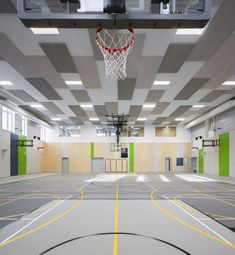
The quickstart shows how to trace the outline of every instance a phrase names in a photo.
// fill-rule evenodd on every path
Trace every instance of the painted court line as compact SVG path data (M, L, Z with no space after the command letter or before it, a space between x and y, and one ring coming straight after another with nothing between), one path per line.
M175 201L169 200L167 196L163 195L163 197L164 197L173 204L188 215L190 216L199 223L209 230L221 239L229 244L231 244L231 242L230 242L222 236L208 226L200 220L199 219L195 217L190 213L179 205L174 202Z
M175 176L184 180L188 182L215 182L215 180L207 178L206 179L204 178L200 178L199 176L193 175L187 175L182 174L178 175L175 175Z
M159 175L160 179L164 182L170 182L170 181L167 177L163 175Z
M52 207L50 208L46 211L38 216L38 217L34 219L23 227L21 228L10 236L1 242L1 244L5 243L6 242L24 230L37 221L45 215L54 209L58 206L62 204L66 199L67 201L67 198L71 197L69 196L64 200L63 200L58 203Z
M139 175L136 180L138 182L145 182L146 180L146 175Z

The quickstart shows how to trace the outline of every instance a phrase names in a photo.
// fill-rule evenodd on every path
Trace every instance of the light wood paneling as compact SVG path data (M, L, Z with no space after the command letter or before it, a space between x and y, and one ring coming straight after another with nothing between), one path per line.
M41 168L43 172L61 172L62 164L62 153L61 144L55 143L44 144L44 148L42 151L42 155Z
M155 130L155 136L162 137L176 137L176 127L168 127L170 128L162 127L156 127Z
M160 146L160 170L161 172L165 172L165 158L168 157L172 158L172 171L175 172L176 170L176 144L174 143L161 143Z
M184 158L188 159L187 160L187 164L184 165L184 171L187 172L191 172L192 168L191 163L191 153L192 147L191 143L185 143L184 146ZM184 163L186 163L185 161Z
M106 168L105 169L107 173L111 172L110 160L106 160L105 162L105 166Z
M111 172L116 172L116 160L112 159L109 161L111 161L110 166L111 164Z
M135 143L134 146L134 172L141 172L139 173L146 172L152 172L153 168L153 144L151 143Z
M116 171L118 172L122 172L122 160L120 159L116 161L118 162L115 164L117 164L117 168Z
M128 160L122 160L122 172L126 173L128 170Z
M104 158L105 154L104 156L105 152L104 154L105 148L105 144L103 143L95 143L94 146L94 157L99 157Z
M90 147L90 143L74 143L69 145L69 169L71 173L78 172L86 172L86 173L91 171L91 166Z

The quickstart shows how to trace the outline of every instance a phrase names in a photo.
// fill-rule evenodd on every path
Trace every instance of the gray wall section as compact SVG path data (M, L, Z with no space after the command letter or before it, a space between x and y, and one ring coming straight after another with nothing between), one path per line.
M0 129L0 166L0 177L3 177L10 176L10 132L6 131ZM0 115L1 117L1 113Z

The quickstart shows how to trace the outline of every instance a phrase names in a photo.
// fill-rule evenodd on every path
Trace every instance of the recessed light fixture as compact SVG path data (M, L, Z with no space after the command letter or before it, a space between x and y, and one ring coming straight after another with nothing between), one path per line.
M235 81L227 81L222 84L222 85L233 86L235 86Z
M73 81L68 80L64 82L68 85L83 85L82 81L78 80L77 81L73 80Z
M5 86L10 86L14 84L10 81L5 80L1 80L0 83L0 85Z
M36 104L32 105L29 105L33 108L41 109L45 107L44 106L40 104Z
M148 119L144 118L137 118L137 121L146 121Z
M204 28L202 29L177 29L176 34L177 35L201 35L204 30Z
M59 34L59 30L56 28L30 28L34 34L45 35L57 35Z
M205 105L193 105L193 108L201 108L205 107Z
M175 121L184 121L184 118L176 118Z
M90 121L99 121L99 119L94 117L93 118L89 118Z
M87 109L92 108L93 108L93 105L91 104L81 104L80 106L83 108L89 108Z
M156 105L154 104L145 104L144 103L143 108L150 109L154 108Z
M154 81L153 85L168 85L172 82L169 81Z
M52 121L61 121L61 119L59 118L51 118Z

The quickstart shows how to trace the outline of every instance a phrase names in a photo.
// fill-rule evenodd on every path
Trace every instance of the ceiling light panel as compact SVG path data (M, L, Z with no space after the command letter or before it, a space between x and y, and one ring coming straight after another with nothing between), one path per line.
M204 29L204 28L202 29L177 29L176 34L177 35L201 35L203 33Z
M0 80L0 85L3 86L10 86L15 85L10 81L4 80Z
M154 81L153 85L168 85L172 82L169 81Z
M227 81L222 84L222 85L229 86L235 86L235 81Z
M72 81L68 80L64 82L68 85L83 85L82 81L78 80L77 81L73 80Z
M56 28L30 28L33 33L33 34L44 35L57 35L59 34L59 30Z

